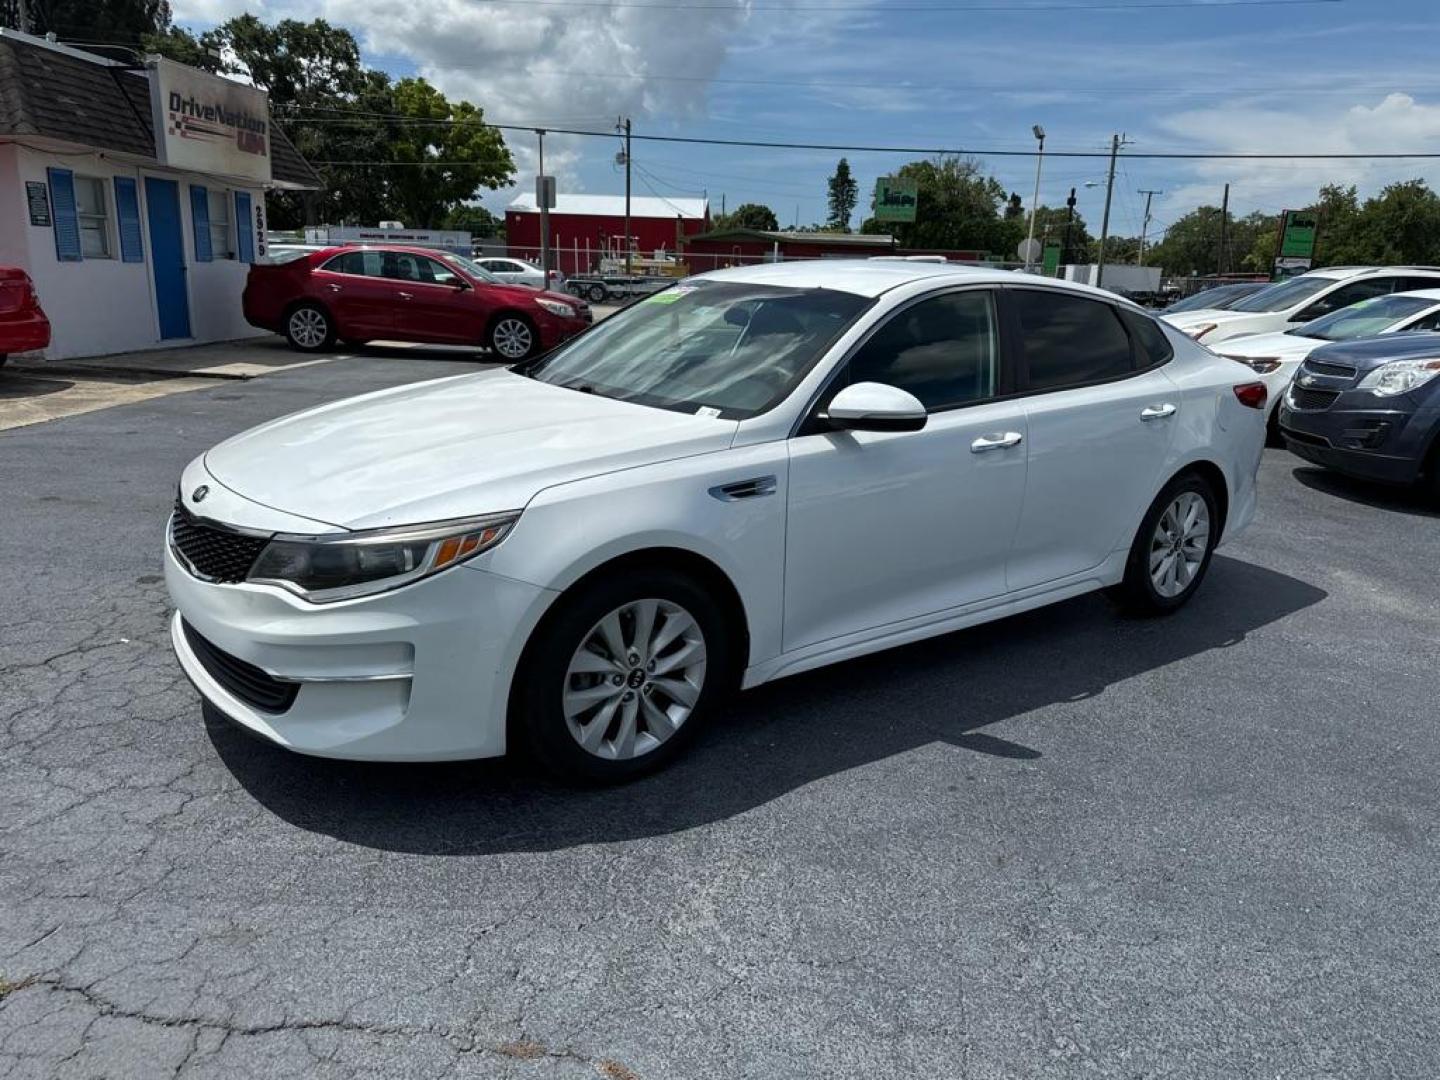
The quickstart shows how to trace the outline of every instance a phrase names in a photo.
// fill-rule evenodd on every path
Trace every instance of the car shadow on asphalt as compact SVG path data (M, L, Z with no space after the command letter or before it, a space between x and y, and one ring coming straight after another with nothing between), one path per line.
M1307 488L1369 507L1424 517L1440 518L1440 504L1424 489L1416 487L1401 487L1358 479L1317 466L1298 466L1291 471L1295 479Z
M245 789L272 812L298 827L378 849L439 855L551 850L672 833L732 817L817 780L938 741L974 753L1021 760L1041 757L1047 731L1038 723L1022 744L980 730L1046 706L1088 699L1114 684L1210 650L1235 646L1245 635L1325 599L1326 592L1295 578L1224 556L1216 556L1207 584L1187 608L1165 619L1126 619L1097 594L783 680L740 695L678 761L656 774L619 788L568 788L510 760L441 764L371 764L336 762L296 755L249 736L220 718L206 718L210 737L221 758Z

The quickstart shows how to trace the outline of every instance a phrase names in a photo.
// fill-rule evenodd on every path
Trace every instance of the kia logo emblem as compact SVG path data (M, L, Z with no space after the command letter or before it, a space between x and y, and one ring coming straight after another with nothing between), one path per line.
M192 496L192 501L198 503L204 500L207 496L209 492L208 486L202 484L193 491Z

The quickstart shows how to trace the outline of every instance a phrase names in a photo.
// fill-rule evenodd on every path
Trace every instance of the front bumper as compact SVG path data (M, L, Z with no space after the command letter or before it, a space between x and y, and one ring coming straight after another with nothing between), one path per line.
M1394 484L1409 484L1418 480L1438 417L1406 408L1407 401L1391 399L1390 406L1378 406L1374 394L1351 391L1342 393L1329 407L1322 410L1297 409L1287 399L1281 401L1278 423L1289 451L1306 460L1356 477Z
M304 754L359 760L419 761L492 757L505 752L505 722L510 683L522 647L553 594L546 590L463 565L393 592L341 603L314 605L273 586L210 584L185 570L166 544L165 581L177 611L172 620L172 644L182 669L204 698L227 717L268 740ZM201 658L206 645L281 684L294 686L293 702L279 711L264 708L216 663L214 654ZM199 646L184 629L187 623L201 639Z

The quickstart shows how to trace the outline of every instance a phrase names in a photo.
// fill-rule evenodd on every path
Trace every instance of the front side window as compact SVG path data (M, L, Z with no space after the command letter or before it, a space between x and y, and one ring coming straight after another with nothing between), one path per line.
M501 283L499 279L490 271L471 259L451 253L442 256L443 261L453 267L457 267L476 280L492 284Z
M1085 384L1122 376L1133 371L1130 340L1114 308L1106 302L1061 293L1036 290L1014 290L1014 297L1028 373L1028 387L1037 391Z
M921 301L895 314L858 350L849 363L848 382L881 382L910 392L932 411L987 399L995 394L998 368L998 344L992 292L985 290L973 290L948 294Z
M106 183L100 178L76 175L73 179L77 218L80 234L82 256L87 259L112 257Z
M212 258L217 259L235 259L235 250L232 238L230 202L230 193L225 190L207 189L208 221Z
M739 419L753 417L784 400L842 332L872 303L865 297L837 290L788 288L740 282L700 280L684 282L635 303L548 355L516 366L515 372L557 386L676 411Z
M1269 286L1233 304L1229 310L1250 313L1270 313L1283 311L1302 303L1335 283L1334 278L1302 275Z

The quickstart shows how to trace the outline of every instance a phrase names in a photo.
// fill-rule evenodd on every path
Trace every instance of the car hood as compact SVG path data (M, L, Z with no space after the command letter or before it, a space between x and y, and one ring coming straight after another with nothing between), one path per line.
M1258 357L1268 357L1284 360L1299 360L1326 343L1321 339L1282 332L1273 332L1246 336L1222 342L1216 345L1213 350L1221 355L1251 358Z
M1440 358L1440 332L1404 332L1381 335L1352 341L1327 344L1309 354L1309 359L1347 365L1364 372L1395 360Z
M349 529L433 521L522 508L545 487L609 472L724 449L733 442L738 423L659 409L552 386L501 369L402 387L332 403L269 422L223 442L205 455L205 466L216 480L243 497L276 510Z
M1202 324L1214 324L1214 328L1199 338L1202 343L1213 348L1215 344L1236 337L1271 332L1286 325L1285 313L1266 313L1212 310L1186 312L1164 318L1177 328L1184 331Z

